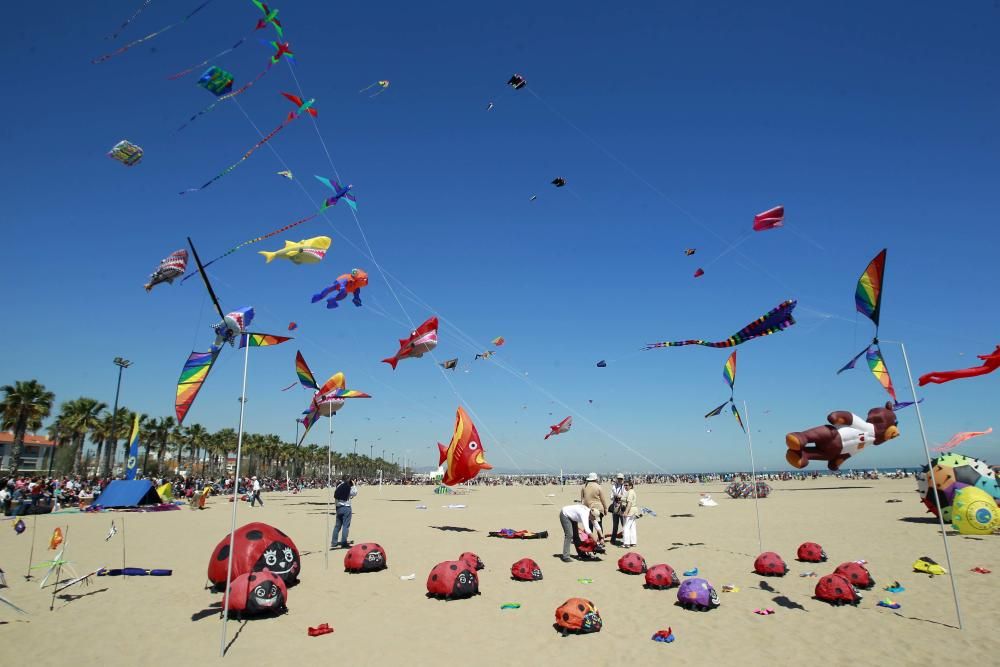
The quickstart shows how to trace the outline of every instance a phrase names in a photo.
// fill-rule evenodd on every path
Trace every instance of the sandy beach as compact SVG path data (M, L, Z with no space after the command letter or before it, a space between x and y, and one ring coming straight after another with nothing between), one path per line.
M343 572L343 551L326 551L325 493L266 494L264 508L240 506L238 522L267 521L291 535L302 553L301 582L289 590L288 612L276 618L230 622L227 661L235 663L319 662L335 658L361 664L471 662L478 664L549 663L607 664L619 658L645 665L670 660L701 664L732 659L785 665L811 656L832 664L924 665L953 659L959 649L968 664L988 664L995 653L989 641L998 610L996 576L969 572L974 566L997 567L995 537L949 537L965 622L965 631L958 631L948 578L912 573L911 563L923 554L945 563L936 523L917 501L914 480L849 481L821 479L775 483L772 496L759 502L763 547L783 555L791 570L784 578L765 578L751 573L758 547L753 501L728 499L722 483L638 486L639 502L657 512L639 521L637 549L650 564L667 562L680 572L695 567L720 591L722 606L705 614L676 607L676 590L644 590L642 577L619 573L615 563L624 550L611 546L602 561L563 563L553 556L562 549L557 510L577 497L578 486L477 488L464 495L435 495L432 487L363 487L355 503L352 541L377 541L388 551L388 571L353 575ZM22 616L3 606L0 641L32 652L32 664L141 664L150 660L219 660L220 596L206 590L206 566L213 547L229 530L231 504L215 497L203 511L42 515L20 536L4 521L0 557L8 585L0 594L30 613ZM172 577L96 578L62 592L50 613L51 590L23 580L34 527L36 563L52 557L46 543L57 525L69 528L66 555L79 573L122 565L122 538L129 567L172 568ZM836 608L812 598L816 579L798 576L809 569L825 575L842 561L865 559L877 583L858 607ZM487 566L480 574L481 596L447 603L425 598L425 581L432 566L468 550L476 552ZM552 628L554 608L575 595L593 600L605 620L601 633L563 638ZM543 582L513 582L509 566L521 557L535 558L544 572ZM831 560L818 566L794 561L797 544L809 540L821 543ZM507 528L550 531L548 540L522 541L490 538L487 531ZM671 645L650 641L653 632L671 626L677 639ZM335 633L311 639L305 629L327 621ZM701 492L710 492L720 505L703 509L696 503ZM895 612L875 606L885 596L903 605ZM890 595L881 588L898 579L907 591ZM105 542L112 518L120 533ZM775 609L774 616L754 615L761 606ZM722 584L735 584L740 592L721 593ZM521 609L500 611L506 602L519 602ZM448 503L466 504L464 509L445 509Z

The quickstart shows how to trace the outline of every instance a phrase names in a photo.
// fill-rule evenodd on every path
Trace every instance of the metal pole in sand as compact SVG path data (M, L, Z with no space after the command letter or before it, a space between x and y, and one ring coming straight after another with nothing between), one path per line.
M37 523L37 514L34 514L32 521L32 532L31 545L29 555L28 569L26 570L25 581L29 581L33 578L30 572L33 556L33 552L35 544L35 539Z
M326 525L323 546L325 557L325 568L328 569L329 565L329 552L332 547L332 535L330 531L330 518L332 487L332 452L333 430L333 414L332 411L328 419L329 423L328 440L328 469L327 488ZM329 535L331 541L331 547L325 547L325 541Z
M902 341L891 341L882 339L882 342L887 342L899 344L901 349L914 403L928 468L927 475L929 489L933 479L933 469L930 452L918 399L905 347ZM935 486L934 498L949 575L959 629L963 629L963 623L958 594L947 539L942 510L940 504L940 498Z
M745 430L747 438L750 456L752 476L753 494L755 508L758 537L759 553L763 552L760 523L758 490L755 469L755 465L752 447L752 439L750 429L750 421L747 403L744 399L744 414L746 418L746 428Z
M229 595L232 576L233 550L239 498L238 493L241 459L246 393L248 361L250 345L248 340L245 349L242 390L240 401L240 412L236 464L233 482L233 506L231 516L231 528L228 552L230 556L227 560L227 574L224 591L223 620L220 649L220 657L224 657L226 649L226 633L228 618Z

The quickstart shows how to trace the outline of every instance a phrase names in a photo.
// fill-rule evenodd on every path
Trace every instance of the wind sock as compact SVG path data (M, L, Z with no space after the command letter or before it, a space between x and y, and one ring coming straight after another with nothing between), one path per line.
M139 442L139 425L140 415L136 413L134 419L133 428L129 440L130 444L126 468L126 474L125 479L130 481L135 479L137 469Z

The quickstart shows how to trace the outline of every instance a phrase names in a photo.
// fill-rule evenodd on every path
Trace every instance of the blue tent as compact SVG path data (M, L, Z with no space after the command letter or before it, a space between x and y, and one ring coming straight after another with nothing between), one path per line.
M147 480L116 480L111 482L93 503L95 507L112 508L135 507L142 505L154 505L162 502L151 481Z

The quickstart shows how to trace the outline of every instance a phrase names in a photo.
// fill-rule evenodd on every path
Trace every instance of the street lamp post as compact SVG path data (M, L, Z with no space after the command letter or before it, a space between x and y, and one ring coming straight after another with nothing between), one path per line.
M357 438L354 438L354 454L357 455Z
M111 425L111 435L114 449L116 450L118 441L116 429L116 422L119 400L122 371L130 366L132 362L121 357L115 357L113 362L119 369ZM104 461L108 462L108 471L110 474L113 465L111 448L107 448L104 455ZM98 462L98 473L99 477L103 466L103 462Z

